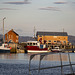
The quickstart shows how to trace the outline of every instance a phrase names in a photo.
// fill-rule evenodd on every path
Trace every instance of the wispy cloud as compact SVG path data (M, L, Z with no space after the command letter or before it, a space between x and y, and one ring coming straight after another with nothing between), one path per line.
M54 4L67 4L67 2L63 2L59 1L58 2L54 2Z
M16 10L18 9L6 8L0 8L0 10Z
M75 4L75 2L71 2L74 4Z
M14 29L18 32L23 32L23 30L19 29Z
M23 0L25 1L21 1L13 2L3 2L3 4L14 4L19 5L24 4L28 4L32 3L27 0Z
M44 8L40 8L40 10L49 10L56 11L60 11L60 9L56 7L48 7Z

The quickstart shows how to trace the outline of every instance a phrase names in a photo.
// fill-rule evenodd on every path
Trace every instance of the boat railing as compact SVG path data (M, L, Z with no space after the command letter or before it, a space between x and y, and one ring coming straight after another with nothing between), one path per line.
M71 62L70 54L69 51L72 51L72 50L65 50L64 52L67 51L67 53L66 54L68 55L68 60L69 60L68 62L69 62L69 64L63 65L62 56L61 54L62 54L62 52L59 52L58 54L59 54L59 57L60 57L60 63L61 65L58 66L52 66L53 67L49 66L49 67L44 67L44 68L42 68L40 66L42 63L41 62L44 57L48 55L51 55L51 54L57 54L57 53L54 52L48 52L48 53L46 52L46 53L37 53L37 54L32 54L30 55L30 60L29 60L29 75L31 75L31 71L33 71L33 70L38 70L38 75L40 73L40 70L51 69L51 68L57 68L60 67L61 68L61 75L64 75L63 68L64 66L70 66L71 75L74 75L74 71L73 71L73 68L72 65L75 65L75 64L73 64ZM39 64L38 68L33 68L33 69L31 69L31 62L32 60L36 55L40 55ZM73 50L74 51L74 50Z

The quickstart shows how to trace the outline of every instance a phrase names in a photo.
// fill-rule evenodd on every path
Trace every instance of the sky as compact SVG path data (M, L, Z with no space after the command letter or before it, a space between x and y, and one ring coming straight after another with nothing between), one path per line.
M4 19L4 32L5 33L12 29L14 29L14 31L15 31L21 36L33 36L34 34L34 26L35 28L35 32L40 31L55 32L63 32L63 28L65 33L66 32L69 34L67 35L71 35L75 36L75 0L24 0L26 1L22 0L0 0L0 34L2 34L3 32L2 33L3 27L3 18L6 17L6 19Z

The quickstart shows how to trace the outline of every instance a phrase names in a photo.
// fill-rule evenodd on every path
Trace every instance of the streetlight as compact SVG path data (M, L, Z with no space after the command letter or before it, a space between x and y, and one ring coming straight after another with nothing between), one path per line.
M6 17L4 17L3 20L3 44L5 42L4 37L4 19L6 19Z

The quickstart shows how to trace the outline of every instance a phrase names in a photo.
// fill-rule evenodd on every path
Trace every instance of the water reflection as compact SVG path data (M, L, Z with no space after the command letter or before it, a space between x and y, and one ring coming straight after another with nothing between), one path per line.
M4 54L0 54L0 59L14 59L21 60L28 59L28 55L26 54L21 53L17 54L6 53Z
M6 53L4 54L0 54L0 59L11 59L24 60L29 60L31 54L18 53L16 54ZM50 61L60 61L60 57L58 52L57 54L53 54L47 55L43 58L43 60ZM62 53L61 55L62 57L62 61L68 61L68 54L67 53ZM70 55L71 61L75 61L75 54L74 53L70 53ZM40 55L36 55L33 60L39 60L40 59Z
M48 55L44 56L43 60L50 61L60 61L60 55L58 54L50 54L52 55ZM68 61L68 55L66 54L61 54L62 58L62 61ZM39 60L40 59L40 55L36 55L33 60Z

